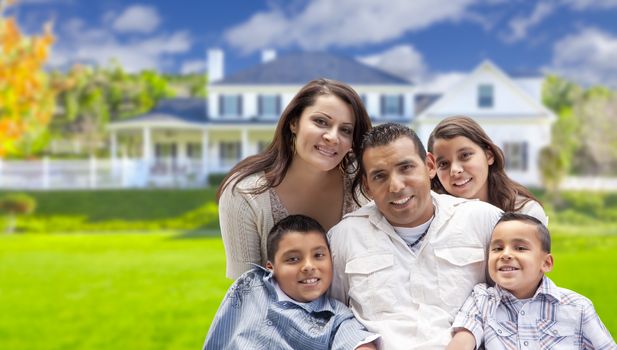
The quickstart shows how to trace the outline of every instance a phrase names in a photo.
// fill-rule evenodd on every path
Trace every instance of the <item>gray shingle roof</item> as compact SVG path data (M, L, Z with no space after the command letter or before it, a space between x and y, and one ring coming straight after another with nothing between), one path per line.
M412 83L401 78L370 66L351 58L323 52L300 52L287 54L270 61L233 74L220 81L213 83L213 85L268 84L304 84L311 80L323 77L342 81L352 85L356 84L379 85L408 85Z

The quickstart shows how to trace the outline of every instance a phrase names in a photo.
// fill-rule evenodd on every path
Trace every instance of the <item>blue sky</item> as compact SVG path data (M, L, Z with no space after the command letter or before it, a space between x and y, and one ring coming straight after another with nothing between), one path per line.
M96 0L23 0L9 12L15 15L24 29L31 33L39 32L44 21L52 20L57 41L53 48L51 66L64 67L77 61L103 65L115 57L131 72L151 67L164 72L204 72L206 65L206 50L213 47L222 48L225 53L225 70L228 74L259 62L261 49L276 49L279 55L289 51L310 50L323 50L351 56L438 90L472 69L484 59L490 59L509 73L551 72L563 75L584 84L603 84L617 88L617 0L508 1L504 0L397 0L379 1L357 0L272 0L268 1L250 0L203 1L167 0L142 1Z

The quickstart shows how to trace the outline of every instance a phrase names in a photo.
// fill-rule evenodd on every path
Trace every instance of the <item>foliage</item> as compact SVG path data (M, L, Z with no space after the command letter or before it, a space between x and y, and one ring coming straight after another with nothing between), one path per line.
M559 185L567 174L610 175L617 173L617 128L613 127L617 124L617 95L612 91L606 88L598 86L585 89L565 79L555 76L548 76L543 87L543 103L557 114L557 119L551 130L551 144L542 150L540 154L540 169L545 187L549 190L548 200L560 206Z
M207 87L207 76L204 74L189 74L187 75L167 75L166 78L170 86L174 87L178 90L182 91L186 95L192 97L206 98L207 96L206 85Z
M60 136L76 139L86 146L88 153L93 154L104 142L106 138L106 126L110 121L121 120L149 111L161 99L173 96L173 92L169 87L165 78L155 71L147 70L129 75L117 62L108 67L87 67L75 64L67 73L54 72L52 76L53 83L62 89L56 100L60 112L56 116L52 125L52 129L56 137Z
M208 177L208 184L209 186L217 188L221 183L227 175L227 173L210 173Z
M29 195L35 198L38 203L37 215L23 218L18 222L17 227L20 231L37 232L73 232L86 231L91 232L129 230L143 231L157 229L185 229L196 230L218 228L218 217L217 206L214 199L215 189L193 189L191 190L115 190L93 191L58 191L30 192Z
M14 17L4 17L5 0L0 0L0 157L24 154L29 155L41 147L41 138L46 137L46 128L52 116L54 105L55 91L49 83L48 77L43 68L48 56L49 50L54 40L49 23L45 26L44 33L39 36L28 37L22 34Z
M36 207L36 202L34 198L24 193L10 193L0 198L0 213L5 213L5 231L8 233L14 233L16 226L16 216L27 215L33 213Z
M11 193L0 197L0 212L8 214L21 215L25 215L33 213L36 207L36 202L33 197L23 193Z
M603 87L594 87L586 91L581 101L574 106L574 112L579 120L580 131L576 134L580 135L580 143L573 166L573 171L580 174L603 175L611 175L617 172L617 119L617 94Z

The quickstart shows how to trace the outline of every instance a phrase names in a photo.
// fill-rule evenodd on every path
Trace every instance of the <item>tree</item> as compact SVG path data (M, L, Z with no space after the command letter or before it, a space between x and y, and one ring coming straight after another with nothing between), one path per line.
M540 170L544 185L547 189L549 196L556 201L559 199L558 189L561 182L570 171L574 155L580 144L580 121L573 112L573 107L581 97L582 93L582 89L573 83L556 76L548 76L545 81L543 88L543 103L550 108L556 113L557 119L553 125L551 131L551 144L541 150L540 157Z
M116 61L107 67L87 67L75 64L67 73L53 72L53 83L63 89L57 97L57 101L60 111L56 116L52 128L56 137L75 139L85 146L88 153L92 154L96 152L99 145L106 140L106 126L110 121L121 120L146 112L153 108L160 99L174 96L167 84L167 80L155 71L148 70L132 74L126 73Z
M36 147L40 147L42 138L46 137L46 130L54 109L54 100L55 92L50 86L47 74L43 71L43 66L48 58L49 50L54 40L51 31L51 26L47 24L42 35L29 37L22 34L14 17L4 17L4 10L11 2L4 0L0 0L0 157L22 154L31 154Z
M580 101L574 108L574 113L579 120L580 147L578 149L573 166L575 172L582 174L599 175L614 175L617 170L617 127L617 97L615 93L605 87L594 87L587 90Z

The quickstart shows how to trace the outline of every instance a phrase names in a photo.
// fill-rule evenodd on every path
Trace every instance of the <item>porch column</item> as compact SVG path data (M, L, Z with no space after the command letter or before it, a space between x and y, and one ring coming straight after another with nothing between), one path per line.
M246 129L242 129L241 132L241 159L245 159L249 154L249 145L248 130Z
M152 158L151 131L149 127L144 127L143 132L143 141L142 160L146 161L146 164L150 162Z
M111 164L112 174L115 176L117 173L118 166L117 165L117 135L115 130L111 130L110 133L110 150Z
M151 132L150 127L144 127L143 132L143 143L142 160L142 164L141 168L139 172L141 178L139 182L141 187L145 187L149 182L151 174L152 157Z
M208 186L209 168L208 160L209 152L209 133L207 129L202 132L202 143L201 148L202 152L201 163L202 182Z

